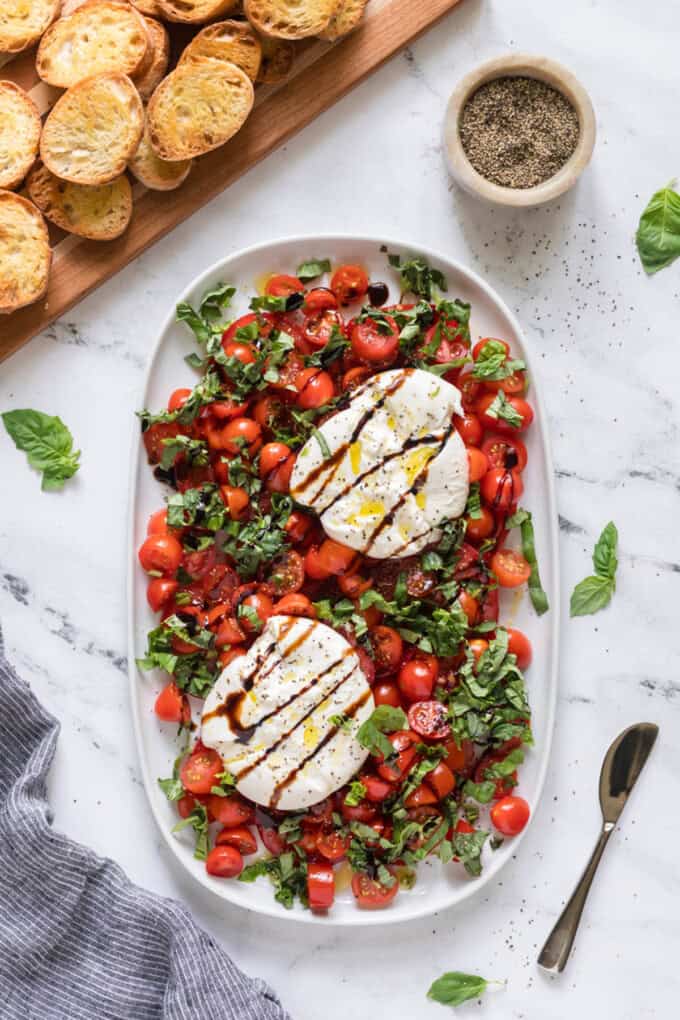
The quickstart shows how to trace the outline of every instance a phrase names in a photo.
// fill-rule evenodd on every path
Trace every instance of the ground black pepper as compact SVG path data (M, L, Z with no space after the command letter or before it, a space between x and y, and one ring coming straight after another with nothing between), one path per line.
M576 148L580 131L578 116L572 104L562 93L544 82L532 78L507 76L493 80L481 86L467 101L460 117L459 130L462 146L473 167L490 182L507 187L520 189L535 186L550 178L565 164Z

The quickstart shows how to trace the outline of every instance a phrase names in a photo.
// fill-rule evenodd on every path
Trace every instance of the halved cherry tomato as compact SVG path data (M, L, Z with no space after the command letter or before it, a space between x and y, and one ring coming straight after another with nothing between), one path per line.
M508 548L501 548L494 553L491 560L491 569L496 576L501 587L514 588L527 582L531 574L531 567L524 557L520 553Z
M480 510L480 516L475 518L469 517L467 521L465 535L466 539L474 544L478 544L490 537L494 530L495 526L494 516L488 508L482 506Z
M399 883L395 876L393 886L388 886L371 877L365 873L354 873L352 880L352 891L357 901L358 907L362 909L382 909L388 906L395 898L399 889Z
M431 697L438 670L432 668L431 663L418 659L413 659L403 664L399 672L397 682L400 692L408 701L415 702L422 701Z
M500 344L504 347L506 358L510 355L510 346L506 341L496 338L487 337L479 340L473 347L472 354L474 361L478 360L483 349L489 341L493 341L494 344Z
M169 412L175 412L182 408L192 393L191 389L185 388L181 388L174 391L169 398L167 408Z
M206 433L209 445L214 450L224 450L232 454L246 453L252 457L262 445L261 432L261 427L252 419L241 417L230 420L222 426L207 426Z
M321 569L325 571L327 576L331 574L340 575L351 572L351 568L357 559L356 551L332 539L324 539L318 551L318 557Z
M291 477L295 463L296 456L285 443L277 442L272 442L264 445L260 453L259 468L259 474L268 490L283 493L288 491Z
M331 308L308 316L304 320L302 328L305 340L314 348L319 349L326 345L335 331L342 331L343 321L339 313Z
M406 775L415 760L417 752L414 746L417 738L410 730L401 730L388 735L388 739L396 752L396 760L380 761L377 767L378 774L383 778L391 782L398 782Z
M434 791L438 799L442 799L451 793L455 787L456 783L454 774L445 762L441 761L436 765L434 769L425 776L425 781Z
M159 612L169 603L176 593L179 586L177 582L168 578L152 578L149 582L147 589L147 601L149 605L154 612Z
M164 440L188 433L186 429L174 423L165 423L161 422L152 425L143 432L142 438L147 453L147 457L150 464L158 464L161 460L165 448L164 444Z
M501 467L511 471L515 469L522 471L526 465L528 457L526 447L522 441L516 436L504 436L497 433L487 436L484 440L481 447L488 459L491 467Z
M479 381L474 378L469 370L463 370L460 375L456 384L461 393L461 402L467 417L473 412L477 413L476 405L481 389L481 385Z
M368 289L369 283L368 275L362 267L354 264L341 265L333 274L330 283L331 289L338 299L341 305L346 305L363 298Z
M308 577L314 580L322 580L329 577L330 573L322 563L319 556L319 547L315 546L311 546L307 551L305 556L304 565L305 572Z
M297 389L301 375L305 370L304 360L299 354L294 351L289 351L283 363L278 368L278 378L269 384L270 387L278 391L292 396Z
M393 793L395 788L394 784L377 775L361 775L360 780L366 790L365 799L373 803L380 803Z
M481 758L476 767L474 773L474 783L480 783L491 780L485 771L498 762L504 760L507 754L507 749L492 754L488 754ZM517 781L517 773L515 769L509 776L496 778L493 799L498 800L511 793Z
M217 784L219 774L224 770L221 758L217 751L201 746L198 750L194 750L184 761L180 769L180 777L183 787L191 793L199 795L204 794L209 794L212 786Z
M479 601L471 595L466 589L461 589L457 599L467 618L470 625L474 624L477 618L479 610Z
M464 746L459 746L455 739L446 740L445 746L447 753L447 757L441 760L453 774L460 771L467 765L467 758Z
M329 864L318 863L310 861L307 866L307 893L310 910L327 910L332 906L335 894L335 889L333 867Z
M413 703L408 711L408 719L410 728L421 737L428 740L444 740L450 735L450 728L447 709L441 702L434 700L428 700Z
M372 587L372 583L370 579L365 579L358 573L353 573L338 576L337 583L342 593L348 597L353 599L357 599L366 591Z
M467 413L463 416L454 416L453 423L466 446L478 446L482 438L483 430L480 422L477 416L472 413Z
M355 366L347 371L343 376L342 381L342 391L350 391L356 389L365 382L372 375L372 370L366 366Z
M225 828L221 830L216 837L215 844L219 846L224 845L233 846L244 856L252 854L257 851L257 842L255 837L251 830L244 826L238 826L233 828Z
M250 345L234 340L226 341L223 340L222 344L225 356L228 358L234 358L242 364L246 365L255 363L258 358Z
M266 593L257 591L240 600L238 620L239 625L247 634L255 634L259 632L264 624L274 611L273 601ZM251 617L251 613L243 612L244 608L254 611L260 622L259 626Z
M490 465L486 456L479 448L468 446L467 451L469 471L469 481L472 483L480 481L488 471Z
M255 420L263 429L272 427L281 411L282 405L281 400L274 396L268 394L259 398L254 405L252 413Z
M226 845L217 845L208 853L205 864L207 872L216 877L230 878L238 876L242 872L244 863L242 855L235 847Z
M228 509L230 518L237 521L242 517L250 501L248 494L244 488L228 485L222 485L220 488L220 494Z
M268 582L274 589L274 594L280 597L300 591L304 582L305 571L303 558L295 550L289 549L282 553L272 562Z
M146 572L157 571L163 574L173 574L179 566L182 558L182 547L179 541L172 534L151 534L140 547L138 555L140 564Z
M317 315L329 309L337 309L338 305L338 300L335 294L329 288L323 287L316 287L309 291L305 296L303 307L304 312L309 315Z
M418 352L422 356L438 364L443 364L469 359L469 352L468 347L458 331L459 323L455 320L448 320L444 322L440 320L431 326L426 331L423 343ZM434 353L426 354L424 349L429 348L435 340L437 332L440 340L439 345ZM456 378L459 370L453 370L451 374Z
M246 640L246 635L234 617L226 617L221 622L217 631L215 643L219 649L227 645L239 644Z
M317 617L317 610L307 596L299 593L293 593L285 596L274 605L274 614L298 616L314 619Z
M488 414L488 409L496 398L497 394L487 393L477 400L476 410L484 427L489 430L494 430L501 433L512 435L527 429L533 421L534 413L530 404L520 397L514 396L507 397L507 402L521 418L521 424L517 426L511 424L503 418Z
M303 283L296 277L285 274L274 274L267 281L264 290L267 295L278 297L289 297L291 294L303 292L305 288Z
M516 370L500 380L486 380L484 383L485 389L496 394L500 389L508 396L513 396L520 397L525 393L527 386L527 378L524 370Z
M316 850L327 860L333 863L340 861L345 857L351 841L350 835L343 835L337 831L324 834L320 834L316 842Z
M154 705L155 714L163 721L186 725L191 721L191 711L188 699L179 689L173 680L163 688L159 694Z
M290 540L294 543L302 543L308 536L314 524L314 520L311 516L300 511L294 510L290 515L284 526L284 529Z
M480 484L480 490L482 498L486 504L494 509L507 511L517 503L521 497L524 487L520 473L515 470L510 471L504 468L491 468L483 477Z
M514 836L521 832L528 822L530 815L530 806L524 798L513 795L508 795L498 800L493 806L490 813L491 820L496 829L507 836Z
M508 651L516 656L518 669L526 670L532 662L532 648L531 643L525 634L519 630L508 627Z
M223 346L233 340L239 340L237 333L241 330L250 326L254 323L258 323L258 331L260 336L268 336L276 322L275 317L270 313L248 313L234 321L223 334L222 339Z
M399 633L392 627L381 625L373 628L370 632L369 636L373 652L373 660L375 664L377 673L390 673L396 671L402 658L403 642Z
M355 321L351 328L351 343L352 349L357 358L367 363L385 365L392 362L396 358L399 348L399 328L395 320L390 315L386 315L379 322L369 317L361 321Z
M240 827L251 823L254 819L254 808L236 793L225 797L214 794L210 794L207 805L210 816L227 828Z
M354 821L360 822L366 824L372 821L375 817L377 813L377 809L373 804L363 801L356 805L348 805L343 797L340 808L343 819L349 822Z
M376 705L387 704L396 707L401 707L401 698L399 690L395 683L385 682L376 684L373 690L374 701Z
M207 436L208 432L215 422L220 423L245 415L248 409L248 400L238 402L230 398L225 398L207 405L199 415L196 427L200 434Z
M329 402L335 394L333 378L326 372L317 368L311 367L301 371L297 377L295 383L298 393L296 401L299 406L305 409L310 409L320 407Z
M432 789L423 782L410 794L407 797L404 803L406 807L410 809L414 808L418 808L429 805L437 804L438 798Z

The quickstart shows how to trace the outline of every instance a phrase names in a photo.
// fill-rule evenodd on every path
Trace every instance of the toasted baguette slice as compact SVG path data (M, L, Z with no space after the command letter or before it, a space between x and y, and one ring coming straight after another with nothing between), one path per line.
M262 58L257 79L258 82L273 84L284 81L289 75L293 65L295 53L295 43L291 41L261 36L260 39L262 51Z
M154 17L158 17L162 16L162 12L158 3L154 0L130 0L134 7L141 13L146 16Z
M158 156L169 161L184 160L200 155L220 146L236 133L249 115L254 99L254 90L251 81L242 69L231 63L202 57L181 64L162 81L150 100L147 113L150 143Z
M156 0L162 16L168 20L192 24L199 24L207 22L230 12L238 5L236 0Z
M247 21L226 20L212 24L204 28L198 33L184 50L180 59L180 64L192 59L204 57L228 61L239 66L254 81L257 77L261 61L262 50L259 38Z
M167 191L176 189L185 181L193 165L192 160L166 161L157 156L151 146L147 129L146 127L138 149L127 166L130 171L148 190Z
M340 3L325 29L319 34L322 39L332 42L348 34L358 27L363 17L368 0L340 0Z
M46 293L52 254L46 225L41 214L33 204L23 197L8 191L0 190L0 301L0 314L7 314L38 300Z
M144 17L150 44L148 53L150 57L149 62L134 76L133 81L143 101L147 101L167 72L170 53L170 42L168 33L164 25L155 19Z
M61 19L67 17L74 13L79 8L90 0L63 0L60 15Z
M11 189L19 186L33 163L37 155L42 125L39 112L35 104L26 92L11 81L0 81L0 188Z
M57 101L44 124L40 147L41 160L57 177L80 184L97 185L111 182L123 172L129 159L137 149L143 131L144 113L139 94L130 79L122 74L108 73L86 78L70 89Z
M299 39L320 34L326 27L338 4L338 0L245 0L245 12L252 25L262 34L282 39Z
M97 186L86 186L60 180L40 163L30 174L27 183L27 189L30 197L46 218L65 231L96 241L108 241L119 237L128 226L132 213L132 193L130 183L125 173L108 184Z
M13 54L22 51L37 42L54 19L59 15L62 0L0 0L0 52Z
M146 57L149 41L143 17L129 5L109 0L99 0L85 4L68 17L58 19L45 33L40 43L36 58L36 67L39 77L52 86L67 88L92 75L113 71L132 76L140 69Z

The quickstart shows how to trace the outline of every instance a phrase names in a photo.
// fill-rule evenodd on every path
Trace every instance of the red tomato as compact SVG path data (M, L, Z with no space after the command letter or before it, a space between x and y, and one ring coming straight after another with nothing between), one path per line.
M494 553L491 560L491 569L496 576L501 587L514 588L526 583L529 579L531 572L531 567L523 556L517 552L508 548L501 548Z
M154 534L149 536L140 547L138 555L140 564L146 572L157 571L163 574L173 574L179 566L182 558L182 547L179 541L172 534Z
M396 670L401 660L403 648L403 641L398 632L392 627L380 625L375 627L370 633L369 637L373 651L373 659L378 673L390 673Z
M232 645L242 643L246 638L245 634L234 617L228 617L222 620L217 631L215 642L217 647L220 648L226 645Z
M291 294L303 292L305 288L302 282L296 277L285 274L275 274L268 279L264 289L267 295L278 297L289 297Z
M207 872L216 877L230 878L238 876L243 869L243 859L241 854L235 847L227 845L217 845L208 853L205 864Z
M358 573L352 573L339 576L337 582L342 593L348 597L354 599L358 599L361 595L372 587L372 583L370 579L365 579Z
M248 494L244 488L227 485L220 486L220 494L228 509L231 519L236 520L240 519L243 515L250 502Z
M379 322L371 318L367 318L360 322L354 321L351 330L351 343L352 349L357 358L367 363L385 365L395 360L399 350L399 328L396 321L388 315Z
M220 653L218 659L221 668L224 669L235 659L244 656L246 653L242 648L230 648L229 649Z
M322 580L329 577L330 573L321 562L319 555L319 548L316 546L311 546L308 550L305 556L304 565L305 572L308 577L314 580Z
M360 780L366 789L365 799L373 803L380 803L393 793L395 788L394 784L376 775L361 775Z
M191 720L191 711L188 699L172 680L163 689L157 697L154 708L156 714L162 721L185 725Z
M307 866L307 892L310 910L328 910L333 904L335 893L334 875L332 866L328 864L309 862Z
M455 777L453 773L446 763L443 761L436 765L434 769L425 776L425 781L434 791L438 799L442 799L450 794L455 787L456 783Z
M491 468L484 476L481 481L480 490L482 498L487 505L498 510L508 510L519 501L523 492L523 482L518 471L509 471L504 468Z
M401 697L398 687L393 683L383 682L377 684L373 690L374 700L376 705L387 704L396 707L401 707Z
M303 542L308 536L314 524L313 518L309 515L301 511L294 510L290 515L284 527L286 533L292 542L298 544Z
M208 405L202 410L197 421L197 426L199 433L203 434L207 437L212 426L214 432L214 421L219 423L242 416L248 411L248 400L238 403L230 398L226 398Z
M458 595L458 601L468 620L469 625L472 626L476 621L479 610L479 603L477 599L472 596L463 588Z
M373 685L375 678L375 667L373 661L366 651L361 646L357 646L355 651L359 660L359 664L361 669L364 674L369 685Z
M173 598L179 587L178 582L165 578L152 578L149 582L147 589L147 600L149 605L154 612L160 612L170 601Z
M304 312L309 315L316 315L330 309L337 309L338 305L338 301L335 295L329 288L321 287L311 289L306 295L303 306Z
M453 773L461 771L467 763L467 758L464 747L458 745L455 739L453 738L445 742L445 746L447 753L447 757L442 760L449 770Z
M351 841L349 835L343 835L337 831L325 834L321 834L317 839L316 848L319 853L328 860L334 863L340 861L345 857Z
M501 390L508 396L519 396L523 395L527 387L527 380L526 373L522 370L518 370L513 372L501 380L487 380L484 384L486 390L495 393Z
M389 734L388 739L393 746L397 754L396 760L387 762L381 761L376 768L381 777L391 782L398 782L407 774L416 758L416 751L414 745L417 738L410 730L402 730Z
M372 369L365 366L357 366L350 369L343 375L342 382L342 391L350 391L356 389L366 381L372 374Z
M477 411L476 404L481 388L480 382L473 377L470 371L463 370L460 375L456 384L461 392L461 400L466 416L473 412Z
M486 429L512 435L527 429L533 421L534 413L529 403L520 397L512 396L507 398L508 403L520 416L522 420L520 426L514 426L502 418L496 418L488 414L488 409L496 398L496 394L486 393L477 402L476 410L480 417L482 423Z
M482 479L489 469L489 463L485 454L479 448L468 446L467 451L469 471L469 479L470 483L478 482Z
M498 588L488 589L482 604L481 616L482 622L497 621L499 614L499 593Z
M305 369L303 357L292 351L287 354L285 361L278 367L278 379L274 382L268 383L271 388L291 396L298 387L300 378Z
M288 845L284 838L279 835L275 827L271 826L266 826L258 821L257 826L260 838L267 851L275 856L279 856L283 852L288 849Z
M280 400L271 395L266 395L259 398L254 405L252 413L255 420L262 428L271 428L280 413L282 405Z
M484 653L485 653L489 646L489 642L484 639L474 639L470 641L468 646L473 655L476 664Z
M168 532L167 517L167 509L163 508L152 513L149 518L147 526L147 536L157 534L164 534Z
M174 390L169 399L167 407L169 412L175 412L182 408L192 393L191 389L185 388Z
M318 558L321 569L325 571L326 576L333 574L340 575L351 572L351 568L357 558L356 551L332 539L325 539L318 550Z
M256 355L252 348L247 344L236 341L223 342L222 344L226 357L232 357L244 365L253 364L257 361Z
M374 805L364 801L356 805L348 805L343 798L340 809L343 819L348 822L357 821L365 824L370 822L375 818L377 811Z
M271 565L271 572L268 578L268 582L274 589L274 593L280 597L300 591L303 585L305 573L303 559L295 550L289 549L278 556Z
M528 457L526 447L522 441L516 436L505 436L498 434L493 434L486 437L482 444L482 449L489 461L491 467L500 467L510 470L516 469L522 471L526 465Z
M452 421L466 446L478 446L482 438L483 430L480 422L477 416L472 413L466 413L463 417L455 416Z
M489 780L486 771L489 767L505 758L508 748L506 743L505 750L501 750L492 754L488 754L481 758L476 767L474 773L474 779L475 783L481 783ZM493 800L499 800L510 793L516 784L517 780L517 772L513 771L511 775L507 777L500 777L495 779L495 788L493 796Z
M252 823L254 819L254 810L252 806L236 794L224 797L214 794L210 794L207 805L211 818L219 822L226 828L237 828Z
M180 816L183 819L187 818L195 808L197 803L196 799L190 794L184 794L176 803L177 809Z
M404 664L399 671L397 683L401 694L410 702L422 701L431 697L437 673L428 662L418 659L412 659Z
M233 340L238 340L237 334L240 330L246 328L256 321L258 324L260 336L268 336L276 321L274 317L271 313L248 313L234 321L223 334L222 341L223 345Z
M157 464L160 462L164 449L163 441L168 438L173 438L179 435L186 434L187 430L173 423L158 423L151 426L143 432L142 438L147 453L147 457L150 464Z
M467 345L463 340L458 331L459 323L455 320L448 320L444 322L439 320L427 329L419 354L440 364L461 360L470 357ZM434 354L425 354L424 348L428 348L434 342L437 331L439 331L440 343Z
M254 592L241 600L239 604L239 608L246 607L254 611L261 622L260 626L256 625L250 618L250 614L243 613L239 613L238 622L240 627L248 634L255 634L259 632L264 624L274 611L273 601L268 595L263 592Z
M339 313L331 308L306 317L302 327L305 340L314 348L318 349L324 347L330 339L334 331L338 330L342 332L343 321Z
M508 795L498 800L491 809L490 815L492 823L498 831L508 836L514 836L521 832L528 822L530 815L530 807L526 800L520 796Z
M352 879L352 891L357 901L358 907L362 909L381 909L389 905L396 896L399 889L399 883L396 879L391 887L383 884L364 873L355 873Z
M211 789L218 781L217 777L224 770L220 755L213 749L201 747L193 751L184 761L180 770L180 777L183 787L188 791L194 794L209 794Z
M220 831L216 837L215 844L219 846L224 845L235 847L242 855L249 855L257 852L257 842L255 837L251 830L244 826L230 828L225 828Z
M286 444L279 442L266 443L260 452L259 473L267 489L271 491L283 493L288 491L291 477L295 463L296 456Z
M465 536L467 540L475 544L479 544L487 538L493 533L495 526L495 522L493 514L485 507L481 507L481 516L478 518L468 518L466 528Z
M450 734L447 708L440 702L433 699L412 704L408 711L408 720L410 728L423 739L432 740L442 740L447 738Z
M276 614L306 617L315 619L317 615L317 611L308 597L302 594L294 593L285 596L274 605L274 613Z
M236 418L229 421L222 427L209 427L207 431L208 444L215 450L224 450L235 455L245 452L252 457L262 445L261 434L261 428L254 420L247 418Z
M296 402L301 408L308 409L320 407L329 402L334 396L334 385L332 377L326 372L317 368L311 367L300 372L296 379L296 386L298 393Z
M368 289L369 283L368 275L362 267L354 264L341 265L333 274L330 284L332 290L341 305L346 305L363 298Z
M524 633L516 629L508 628L508 651L516 656L518 669L526 670L532 662L532 647L530 641Z

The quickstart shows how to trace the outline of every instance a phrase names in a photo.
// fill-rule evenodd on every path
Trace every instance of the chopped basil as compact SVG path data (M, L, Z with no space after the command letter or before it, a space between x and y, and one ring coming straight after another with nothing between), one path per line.
M19 409L2 413L3 424L18 450L26 453L30 466L42 472L42 491L55 491L61 489L66 481L79 470L80 451L73 451L73 438L71 432L58 416L53 416L31 409Z
M162 439L163 450L160 463L161 467L167 470L173 466L177 457L181 454L189 464L197 466L206 466L209 461L208 446L204 441L181 435Z
M481 519L482 515L482 511L480 493L480 486L479 482L474 482L470 484L468 498L465 510L465 515L471 519L476 520Z
M447 282L441 271L429 266L425 259L419 256L415 256L403 262L399 254L388 254L389 265L399 270L403 291L412 293L429 301L433 298L435 287L447 291Z
M407 718L403 709L384 704L377 707L359 729L357 736L359 743L375 755L381 755L387 758L394 754L394 748L384 734L406 728Z
M306 366L311 367L318 367L325 368L344 355L350 345L350 341L347 338L335 325L327 342L321 348L310 355L305 356L304 361Z
M217 325L216 320L220 318L223 309L228 307L235 292L235 288L224 283L219 283L204 293L197 312L189 302L183 302L177 305L176 312L176 320L185 322L193 332L196 339L201 345L207 345L215 333L222 333L222 325Z
M239 881L246 882L252 882L262 875L267 875L275 888L275 899L287 909L292 908L296 895L303 904L307 905L306 879L307 871L306 861L290 851L268 859L261 859L243 869L239 877Z
M524 556L531 568L531 573L528 583L528 589L531 601L537 614L542 615L549 610L549 603L547 595L542 587L535 547L535 537L531 514L523 508L520 508L506 520L506 528L510 529L519 526L522 540L522 551Z
M485 412L488 416L497 419L502 419L515 428L521 428L523 422L523 418L507 398L503 390L499 390L494 399Z
M215 795L221 797L227 797L234 793L236 785L236 778L229 772L225 770L217 776L218 784L212 786L210 792Z
M527 367L521 359L511 359L507 357L506 348L501 341L490 338L483 345L472 370L472 376L476 379L487 381L499 381L505 379L517 371L523 371Z
M159 778L157 781L159 786L169 801L174 802L180 799L184 794L184 788L179 778L171 778L163 779Z
M680 255L680 195L675 189L675 181L671 181L668 185L654 194L642 214L636 236L637 249L644 269L650 275L670 265Z
M617 552L618 532L613 522L609 522L603 530L595 546L593 554L594 575L586 578L577 584L572 593L570 604L570 616L575 616L593 614L608 605L616 588L616 573L618 565Z
M365 786L361 781L355 780L350 783L349 789L347 794L345 797L345 804L349 806L358 806L365 797L367 791Z
M305 261L298 266L296 273L297 278L303 282L306 282L317 278L331 271L331 263L329 259L311 259Z
M206 860L210 846L207 810L203 804L197 802L194 808L188 816L177 823L172 830L173 833L181 831L188 827L194 828L195 836L195 844L194 857L199 860Z
M316 440L319 446L324 459L329 459L331 456L330 448L326 439L322 432L316 428L312 426L311 430L311 434Z

